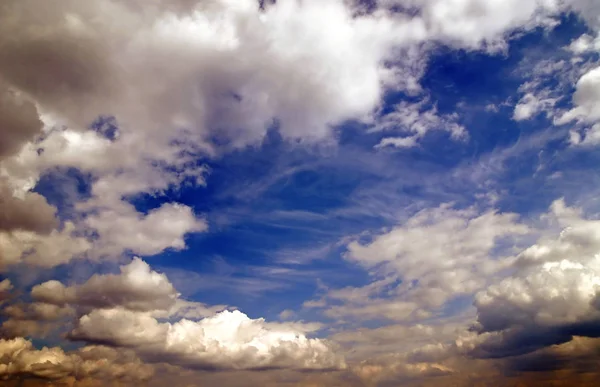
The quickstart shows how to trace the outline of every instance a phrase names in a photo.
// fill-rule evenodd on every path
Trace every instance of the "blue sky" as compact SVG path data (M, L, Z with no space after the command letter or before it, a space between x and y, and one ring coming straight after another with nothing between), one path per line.
M469 385L471 379L493 386L554 380L559 385L594 385L600 376L590 365L597 361L600 284L599 190L600 136L600 9L590 1L502 3L473 0L394 1L358 2L281 1L271 4L218 0L213 4L160 0L152 6L115 1L82 5L61 4L42 20L34 2L8 2L6 25L16 38L0 42L13 51L10 60L0 60L0 86L9 109L1 109L0 182L0 199L7 207L0 226L0 303L3 307L0 352L15 371L0 371L0 380L44 378L60 384L76 373L73 369L36 374L31 364L44 364L44 344L57 365L76 358L82 362L108 358L106 368L130 363L124 379L159 384L175 371L182 386L202 379L234 386L239 375L249 370L248 385ZM27 365L11 347L31 352ZM94 373L82 375L77 383L96 382ZM45 26L48 36L39 38L37 24Z

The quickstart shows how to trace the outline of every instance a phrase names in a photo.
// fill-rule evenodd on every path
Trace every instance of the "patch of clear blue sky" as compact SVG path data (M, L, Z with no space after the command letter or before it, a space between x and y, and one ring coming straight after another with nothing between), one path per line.
M151 264L166 271L187 296L206 303L236 305L250 315L274 318L282 309L297 309L323 285L334 288L364 285L368 280L368 273L343 259L344 247L340 239L367 231L376 233L383 227L393 226L420 209L451 201L462 207L473 205L490 206L476 196L492 192L498 195L497 209L527 215L542 213L554 199L564 196L574 201L580 199L583 191L593 192L600 184L595 169L600 159L596 152L568 149L565 130L553 127L544 116L518 124L512 118L518 87L530 78L526 64L544 58L555 58L564 54L559 51L586 30L574 17L567 17L552 31L535 30L512 40L507 53L494 55L439 47L431 58L421 84L441 114L458 113L460 123L466 127L470 137L468 141L453 141L442 131L431 131L417 148L376 150L372 147L390 133L365 133L364 124L348 122L335 129L340 143L334 148L304 146L283 141L274 128L262 144L225 154L220 159L207 161L211 169L205 187L183 186L157 195L138 195L129 200L141 211L145 212L166 202L175 201L192 206L196 213L207 218L210 230L187 237L188 249L180 252L168 251L148 259ZM69 217L72 196L82 200L89 192L89 178L73 170L58 170L45 175L36 188L58 207L62 217ZM408 96L390 91L383 102L385 112ZM299 316L309 319L319 318L312 310ZM114 133L114 121L108 124L108 134ZM490 103L499 107L495 112L486 108ZM455 308L464 308L462 298Z

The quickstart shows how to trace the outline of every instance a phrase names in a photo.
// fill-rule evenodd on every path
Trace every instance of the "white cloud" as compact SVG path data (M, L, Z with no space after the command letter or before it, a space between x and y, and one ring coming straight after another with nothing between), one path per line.
M337 368L343 365L325 342L319 339L310 339L292 327L281 324L275 327L265 323L263 319L253 320L238 311L224 311L196 322L184 319L174 323L161 323L147 314L119 309L105 309L93 311L81 317L71 335L72 339L108 343L112 345L132 348L145 359L162 360L192 368L209 369L251 369L274 368L319 369Z
M521 99L515 107L513 115L513 120L520 121L527 120L535 117L539 113L543 111L550 112L556 103L556 99L541 95L536 95L528 91Z
M559 124L563 124L576 119L586 122L593 122L600 119L600 110L599 106L600 98L600 67L596 67L583 74L576 85L576 90L573 96L573 102L576 107L563 115L558 121Z
M376 146L376 148L383 148L388 146L392 146L398 148L411 148L417 145L417 136L410 136L408 137L387 137L382 139Z
M595 38L588 34L584 34L569 44L569 50L578 55L590 52L591 51L600 51L600 35Z
M376 280L361 288L353 287L328 291L324 296L327 301L326 314L342 320L346 317L373 319L384 317L391 320L411 320L428 318L448 301L460 295L470 295L485 287L489 278L511 264L511 259L503 259L503 254L515 243L514 238L529 232L529 227L517 221L517 215L489 211L481 213L474 207L458 210L446 204L436 208L423 210L413 216L401 225L375 237L369 242L352 241L348 244L347 259L366 268Z
M202 231L206 228L201 220L194 221L181 210L173 231L162 224L173 219L175 205L143 217L123 200L139 193L155 193L188 181L202 185L206 169L196 164L199 156L215 156L216 152L259 142L276 119L285 138L307 141L331 140L331 126L344 120L363 117L376 108L386 85L397 81L384 62L393 56L392 47L407 46L423 38L423 25L419 20L393 19L382 13L357 17L345 1L283 1L260 10L255 0L201 2L193 0L178 8L169 2L156 2L144 12L138 12L141 4L118 1L63 2L59 1L10 0L0 20L0 42L7 53L0 61L0 74L7 84L4 96L10 100L10 131L22 124L28 127L23 138L11 136L10 157L0 163L0 174L9 179L12 190L24 192L32 188L42 172L54 167L74 167L92 175L92 199L77 205L81 221L74 224L78 230L92 227L99 238L87 255L119 255L124 248L145 255L157 254L167 247L182 248L184 233ZM112 140L86 129L100 114L116 116L117 132ZM125 218L128 225L143 228L147 235L119 228ZM40 137L16 153L24 142L40 132L40 119L45 124ZM59 260L40 260L45 267L72 259L67 254ZM226 144L222 150L210 141L215 137ZM43 39L36 33L45 30ZM11 263L21 259L11 256Z
M600 319L600 237L600 221L584 219L577 209L566 207L563 201L555 201L547 217L564 228L559 235L542 237L537 243L524 250L515 262L512 274L477 294L475 304L478 314L478 331L499 333L483 339L478 348L499 353L529 352L545 346L570 341L573 335L585 336L590 335L595 336L594 327Z
M512 1L414 0L403 5L421 10L412 16L385 11L394 1L379 2L384 7L371 14L358 14L348 1L279 1L260 10L255 0L174 3L158 1L141 13L137 2L9 0L0 22L0 41L6 53L0 61L0 73L5 83L2 95L12 109L4 115L11 132L23 126L0 153L9 157L0 162L0 174L8 179L12 190L23 193L34 186L41 173L56 166L78 168L93 175L92 198L77 207L83 221L73 223L78 231L94 223L100 242L93 245L87 256L120 255L119 249L130 249L141 254L156 254L169 247L181 248L184 233L203 231L200 220L143 248L141 243L153 239L162 228L134 212L123 199L139 193L155 193L190 180L202 184L206 169L196 163L199 156L259 142L276 119L285 138L306 141L331 141L332 126L349 119L363 119L377 109L386 86L397 87L412 93L419 92L418 78L424 73L429 41L440 41L461 47L495 49L502 47L507 34L513 30L551 24L549 17L564 9L552 0L517 2ZM379 146L414 146L429 129L448 130L453 138L465 138L465 130L452 115L440 117L434 109L422 111L416 107L417 117L402 111L383 124L403 125L410 135L384 138ZM150 231L130 244L105 225L117 215ZM114 140L84 129L101 114L115 115L118 129ZM76 254L58 259L38 259L44 267L67 261L83 250L75 249ZM23 143L40 133L40 119L45 124L38 142L28 144L15 155ZM591 5L579 0L573 7L590 15ZM225 147L221 148L211 141L216 136ZM10 255L10 263L24 259ZM21 238L5 236L5 241ZM18 244L10 250L22 251ZM410 113L416 108L402 107Z
M468 138L468 134L465 128L458 123L458 114L439 115L436 106L426 108L427 99L424 99L417 103L402 102L396 105L394 111L376 119L376 124L368 131L373 132L383 131L403 132L409 134L405 137L390 137L382 139L376 148L391 146L402 148L414 147L427 133L433 130L440 130L449 132L451 138L456 140Z
M175 304L178 294L166 276L151 270L150 266L139 258L135 258L130 264L121 266L120 274L94 275L83 284L70 287L66 287L58 281L49 281L34 287L31 292L32 297L36 300L61 306L68 304L92 308L108 308L120 306L133 310L146 311L171 309Z
M134 259L130 264L122 266L120 274L94 275L85 283L68 287L57 281L49 281L34 287L31 292L32 299L50 306L73 307L78 316L69 336L72 340L108 344L115 347L130 348L147 360L153 362L168 362L186 367L206 369L255 369L270 368L325 369L343 367L343 360L337 357L326 341L306 337L306 333L318 330L321 324L292 322L280 323L270 323L260 319L252 320L239 311L223 311L224 306L209 306L181 299L166 276L153 271L146 263L139 259Z
M138 213L132 205L124 204L117 208L101 212L96 215L89 215L85 220L85 225L99 233L100 237L95 243L97 253L112 255L117 254L124 250L131 250L134 254L147 255L155 255L168 248L181 250L186 247L184 237L189 233L206 231L207 225L203 219L197 219L191 208L183 205L167 203L156 209L152 210L145 215Z
M574 107L556 120L556 124L563 125L573 121L577 121L583 129L571 131L571 143L574 145L587 145L592 146L600 143L600 66L589 70L581 76L576 85L576 90L573 96L573 101Z
M440 40L451 45L472 49L485 48L491 51L506 49L506 39L511 32L521 29L530 29L536 26L553 25L557 22L551 19L561 10L561 3L554 0L507 0L412 0L408 1L388 0L382 0L378 2L387 6L398 5L409 9L414 8L420 10L420 14L427 28L427 32L430 39Z

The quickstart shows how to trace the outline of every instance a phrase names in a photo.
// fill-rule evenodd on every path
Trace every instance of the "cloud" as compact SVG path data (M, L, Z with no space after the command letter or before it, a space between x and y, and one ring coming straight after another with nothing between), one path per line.
M2 201L3 210L0 216L0 232L7 232L15 230L23 230L44 233L48 233L59 225L55 215L56 209L48 204L45 198L37 193L25 192L22 198L13 196L12 189L0 179L0 197Z
M124 250L131 250L134 254L149 255L157 254L168 248L179 250L186 248L184 236L189 233L207 231L207 223L201 219L197 219L190 207L178 204L167 203L145 215L139 215L131 205L124 205L116 211L104 211L97 215L91 215L86 218L85 224L100 234L101 238L96 243L99 254L117 254Z
M584 34L569 44L569 50L578 55L586 53L592 51L600 51L600 36L594 38L588 34Z
M147 314L133 312L122 309L95 310L80 318L75 328L70 334L71 339L108 344L112 346L132 348L145 359L168 362L192 368L205 369L255 369L276 368L321 369L337 368L343 365L324 341L317 339L310 339L292 327L282 323L276 326L265 323L263 319L253 320L238 311L224 311L196 322L184 319L174 323L161 323Z
M120 274L112 275L94 275L82 285L76 285L72 287L66 287L58 281L49 281L32 288L31 295L35 300L59 306L72 305L94 308L109 308L119 306L132 310L143 311L162 310L169 309L175 305L178 294L166 276L151 270L150 266L140 259L136 257L130 264L122 266Z
M48 337L50 333L56 333L60 327L64 326L65 322L74 315L74 310L69 307L64 307L41 302L33 302L31 303L17 303L6 306L1 313L5 319L2 323L1 330L3 337Z
M575 121L579 122L583 127L582 131L571 130L571 142L575 145L587 145L592 146L600 144L600 108L598 108L600 101L600 67L596 67L591 69L582 75L577 82L576 86L576 90L573 96L573 103L575 106L556 120L556 123L560 125Z
M552 109L556 103L556 99L548 98L544 98L536 95L532 93L526 93L521 99L515 107L513 117L514 120L519 121L527 120L532 118L542 111L547 111Z
M413 0L409 1L389 0L380 0L379 3L389 7L398 6L410 11L416 9L426 25L429 38L435 40L440 40L450 45L472 49L485 49L492 52L505 49L507 45L506 38L514 31L531 29L538 26L551 26L557 24L553 19L561 10L561 3L553 0L538 1L534 0L521 1L513 0L506 1L498 0L487 1L483 0Z
M477 294L474 305L477 309L477 328L479 332L494 333L477 348L488 356L503 356L510 354L526 353L541 348L570 341L573 336L597 337L599 333L595 327L600 319L599 297L600 287L600 261L597 253L600 248L599 230L600 221L584 219L576 209L566 207L563 201L555 201L548 216L565 229L556 237L544 237L521 253L515 262L514 273Z
M600 67L596 67L583 74L576 84L576 90L573 96L573 101L576 106L575 108L565 114L559 121L559 123L564 123L574 119L580 119L586 122L593 122L600 119L600 110L598 107L598 101L600 101L600 93L598 90L598 85L600 85Z
M9 279L5 279L1 281L0 282L0 305L2 305L5 301L6 300L10 298L10 294L14 287Z
M30 341L20 338L11 340L0 339L0 379L7 380L41 379L48 381L59 381L77 380L81 381L93 379L100 381L107 379L111 381L139 382L150 379L154 371L152 367L144 364L134 357L109 348L95 347L86 347L68 354L58 347L45 347L39 350L35 349Z
M427 99L424 99L417 103L402 102L395 106L394 111L383 116L376 120L377 124L368 131L377 132L401 131L410 134L406 137L389 137L382 139L376 148L379 148L391 145L400 148L408 148L416 145L418 140L422 139L429 131L436 130L448 131L452 139L456 140L468 138L468 134L465 128L458 123L458 114L439 115L436 106L426 109Z
M509 265L509 260L493 259L493 249L497 250L496 254L512 247L511 240L529 232L529 227L518 222L516 215L488 211L481 213L475 208L455 209L446 203L437 208L422 210L403 223L382 234L374 236L370 242L362 243L356 240L349 243L346 258L369 270L376 280L361 288L352 288L329 291L325 296L335 304L326 310L328 314L339 318L345 315L357 318L376 319L382 317L395 320L418 319L426 318L448 301L462 295L469 295L485 287L487 278ZM336 300L341 301L343 305L335 305Z
M251 319L239 311L223 311L224 306L207 307L203 304L180 299L178 294L166 276L154 271L144 262L136 257L130 264L122 266L120 274L95 275L83 284L66 287L58 281L49 281L34 287L31 292L32 298L49 310L58 307L73 307L77 316L68 337L72 340L132 349L144 359L150 362L165 362L195 369L256 369L275 368L308 369L334 369L345 366L343 360L335 354L332 347L324 340L305 337L307 333L319 329L320 325L291 322L281 323L269 323L262 319Z
M42 127L42 123L39 119L37 110L35 105L22 96L16 91L11 89L0 79L0 160L17 152L23 144L41 132Z
M261 138L274 117L281 122L282 133L293 138L322 138L328 135L328 125L367 113L378 104L381 93L383 62L393 44L401 44L421 37L421 26L407 19L398 23L382 14L353 17L352 10L342 1L331 1L326 4L314 1L300 2L290 1L268 5L263 11L253 0L235 2L220 0L209 4L190 2L186 12L173 13L169 2L159 2L149 13L138 13L135 5L124 2L44 3L45 15L41 18L36 1L11 2L6 5L11 17L5 17L3 36L12 33L3 43L10 55L3 60L0 70L10 83L24 91L46 108L62 115L81 128L90 123L100 114L110 113L129 125L142 126L136 130L151 132L155 137L165 137L156 131L163 125L193 127L203 135L214 129L232 130L245 119L244 132L229 132L235 142L253 141ZM315 19L328 21L328 33L316 27ZM37 35L34 26L38 23L48 31L43 38ZM281 89L282 78L299 80ZM125 102L134 96L142 103L134 104ZM43 70L37 63L49 63ZM24 60L29 66L18 66Z
M23 262L29 265L44 267L52 267L69 261L74 257L82 257L92 247L86 238L80 237L75 235L75 228L74 224L70 222L66 222L61 230L56 229L46 235L40 234L30 231L21 231L19 230L8 233L0 233L0 270L5 270L12 265Z
M357 16L345 1L289 1L269 5L261 9L255 0L202 2L192 0L181 7L161 0L148 7L148 12L139 12L140 3L117 1L106 2L10 1L4 4L0 44L6 54L0 62L0 76L7 87L1 87L11 114L2 114L11 135L0 150L7 158L0 163L0 169L15 192L28 192L46 170L58 167L74 168L91 175L91 198L77 204L74 225L79 232L99 237L88 249L65 249L60 259L37 257L40 266L52 266L79 257L119 256L124 249L145 255L158 254L166 248L183 248L185 233L205 231L206 224L189 216L189 209L170 203L146 215L138 214L126 200L140 193L154 193L185 184L203 184L206 168L197 161L236 147L259 143L275 122L284 138L311 142L332 140L332 126L347 120L365 116L378 106L386 84L395 82L385 62L393 53L393 48L421 40L423 27L418 20L391 18L382 13ZM3 242L14 244L6 263L13 264L23 260L23 236L4 235ZM113 116L111 134L87 129L101 117ZM27 200L42 208L40 197L27 193ZM171 229L158 219L164 216L179 226ZM323 30L315 20L325 21L330 28ZM34 226L48 232L47 221ZM39 212L45 221L51 208ZM17 225L32 228L32 222ZM28 234L26 240L38 238ZM136 232L118 226L135 228Z

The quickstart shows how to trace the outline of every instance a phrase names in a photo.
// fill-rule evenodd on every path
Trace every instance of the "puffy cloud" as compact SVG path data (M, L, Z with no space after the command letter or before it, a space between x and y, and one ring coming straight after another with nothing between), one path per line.
M273 368L324 369L337 368L345 365L325 340L306 338L306 333L318 330L321 325L290 322L284 323L270 323L260 319L252 320L239 311L223 311L223 306L208 307L200 303L182 300L166 276L154 271L144 262L136 257L130 264L122 266L120 274L95 275L83 284L67 287L57 281L49 281L34 287L31 292L33 299L44 304L43 309L50 312L63 307L74 307L78 316L69 337L73 340L133 349L146 360L154 362L168 362L186 367L204 369L254 369ZM13 317L20 317L17 308L13 307Z
M0 365L0 376L7 378L23 376L36 377L46 379L61 379L66 377L71 373L74 366L71 360L60 348L44 348L40 350L35 350L30 342L22 338L18 338L13 340L8 340L0 339L0 355L2 353Z
M595 337L599 334L596 326L600 318L600 255L600 221L584 219L576 209L566 207L563 201L557 201L552 206L548 216L565 229L556 237L544 237L521 253L515 262L513 274L490 286L476 296L475 304L478 314L478 331L494 333L477 346L476 352L489 356L500 356L530 352L543 347L570 341L574 335Z
M178 204L167 203L156 209L152 210L145 215L141 215L130 205L125 205L114 211L105 211L95 215L91 215L86 218L85 224L100 234L100 239L96 242L98 254L117 254L124 250L129 250L136 254L147 255L155 255L168 248L179 250L186 248L184 237L189 233L206 231L207 225L205 221L197 218L190 207Z
M42 127L42 123L39 118L37 110L33 103L32 103L22 96L16 91L10 89L0 78L0 160L17 152L23 144L31 139L36 135L41 132Z
M75 308L76 312L80 315L87 313L95 309L109 309L119 307L134 311L151 312L152 316L158 318L179 318L198 319L211 316L227 307L223 305L208 306L202 303L182 299L165 274L153 271L147 263L138 258L134 258L131 263L121 266L119 274L94 275L81 285L66 286L58 281L52 280L33 287L31 291L32 298L38 303L65 309Z
M45 198L38 194L21 190L20 187L14 185L10 178L2 168L2 163L7 159L15 155L25 143L33 139L37 134L41 133L42 125L35 105L19 92L8 86L0 75L0 206L2 210L0 214L0 240L10 238L12 232L30 232L47 234L58 226L58 222L55 216L56 209L48 204ZM7 259L6 254L0 253L0 267L5 266Z
M108 308L120 306L133 310L145 311L169 309L175 305L178 294L166 276L151 270L148 264L136 257L130 264L122 266L120 274L112 275L95 275L83 284L70 287L66 287L58 281L50 281L34 287L30 293L35 300L59 306L68 305L74 305L92 308Z
M557 124L566 124L575 120L581 123L585 127L580 131L571 131L571 142L575 145L598 145L600 141L600 102L600 73L600 66L589 70L581 76L576 85L576 90L573 96L573 103L575 106L556 120Z
M5 232L15 230L22 230L46 233L54 229L59 224L55 216L56 209L49 205L44 197L36 193L28 192L24 193L23 198L15 197L9 186L0 179L0 199L3 210L0 214L0 232Z
M560 9L553 1L499 2L467 2L462 0L410 1L402 6L421 10L411 15L386 10L397 2L384 1L376 12L362 12L348 1L280 1L260 7L256 0L199 2L154 1L151 5L134 2L12 0L5 2L0 24L0 46L6 54L0 62L3 95L11 114L1 114L13 131L23 126L0 153L13 156L0 162L0 173L9 179L14 192L27 192L45 170L59 166L76 168L92 175L92 199L78 205L78 230L99 236L87 256L120 255L122 248L149 256L170 247L181 248L184 233L203 231L202 223L180 213L178 234L156 235L165 230L156 219L137 214L125 200L139 193L152 193L185 183L201 184L206 171L196 160L226 149L259 142L276 121L284 138L314 141L331 139L332 126L349 119L364 118L377 108L386 86L399 87L416 93L426 61L424 42L438 40L466 47L495 47L510 30L543 24ZM409 124L410 137L384 139L380 146L412 146L432 126L448 130L455 137L464 136L464 130L452 117L438 116L435 110L418 111L422 118ZM132 233L118 233L105 226L119 216L148 232L129 245L125 240ZM62 263L82 254L82 247L64 250L61 258L30 259L46 267ZM3 242L12 243L9 264L22 260L21 237L2 236ZM18 225L48 231L51 208L38 212L45 222ZM27 201L43 207L42 199L28 193ZM114 115L115 121L98 123L100 115ZM37 140L22 147L23 142L38 134ZM165 206L159 215L172 216ZM86 130L95 121L95 131ZM578 9L590 9L583 2ZM69 243L81 247L81 240ZM40 120L45 124L40 135Z
M82 127L93 121L97 115L109 112L128 125L140 126L159 137L167 135L157 133L164 125L192 127L205 134L212 129L232 130L245 119L245 132L235 133L235 142L260 139L273 117L281 121L282 133L295 138L321 138L328 135L327 125L367 113L378 104L382 86L381 69L392 45L421 39L422 25L407 18L400 23L379 14L353 17L353 10L342 1L316 2L287 1L269 5L262 10L255 0L234 1L222 0L207 4L197 1L190 2L186 12L173 13L169 2L158 2L145 13L136 12L139 5L118 1L109 3L45 2L41 9L37 1L8 2L3 28L5 50L12 53L0 64L0 70L10 83L26 92L39 103ZM314 20L326 20L329 27L325 33ZM47 31L42 39L35 31L39 24ZM286 80L286 88L280 87L283 76ZM48 63L43 70L38 63ZM40 9L47 10L42 19ZM132 98L141 103L131 104ZM18 66L25 61L29 66ZM289 79L300 80L290 84Z
M424 210L416 214L401 225L373 238L370 242L364 243L353 241L348 244L347 259L371 270L372 274L383 277L361 288L330 290L325 296L333 304L326 313L339 318L345 315L357 318L376 319L382 317L399 320L427 318L435 310L459 295L469 295L485 287L487 279L510 264L510 260L492 259L493 255L512 247L511 239L529 232L528 227L518 222L516 214L506 214L489 211L481 213L474 208L457 210L448 205L443 205L437 208ZM342 305L334 305L341 301Z
M13 286L10 280L9 279L5 279L2 281L0 281L0 292L4 293L9 291L13 289Z
M77 230L99 236L87 256L118 256L124 248L145 255L157 254L166 248L182 248L185 233L205 230L204 222L193 218L184 206L168 205L145 216L137 213L125 200L139 193L152 193L185 183L202 184L206 169L197 162L199 157L215 155L217 144L226 144L225 149L259 142L276 120L285 138L313 141L330 139L332 124L367 115L379 104L385 85L393 83L385 61L393 55L392 48L423 39L423 23L405 17L398 21L382 13L357 16L345 1L282 1L260 8L256 0L200 2L190 1L179 7L172 2L157 1L150 5L137 2L13 1L3 3L0 45L6 54L0 61L0 75L10 90L3 94L13 115L2 115L14 132L20 125L29 128L5 143L12 156L0 163L0 170L16 191L25 192L33 187L42 172L55 167L72 167L92 175L92 198L78 205ZM12 243L9 264L22 260L21 237L3 236L4 242ZM62 258L30 260L46 267L65 262L81 253L80 249L65 251ZM98 116L113 115L115 120L98 122ZM38 133L36 142L22 145ZM38 197L29 194L28 200L41 202ZM178 227L163 226L173 220ZM86 130L95 121L96 131ZM320 19L330 27L322 30ZM40 133L40 118L45 127Z
M558 14L562 7L562 3L554 0L529 0L523 1L511 0L507 1L495 0L414 0L407 1L390 0L380 0L379 3L386 6L399 6L410 11L417 9L427 28L429 39L437 39L452 45L472 49L485 48L491 51L495 51L506 48L506 37L515 30L530 29L537 26L552 25L557 24L552 18Z
M73 257L82 256L92 247L86 238L80 237L74 235L75 227L71 222L66 222L62 230L55 229L51 233L44 235L29 231L14 231L10 233L0 233L0 270L4 269L8 266L22 262L35 266L50 267L58 265L70 261Z
M583 54L592 51L600 51L600 36L594 38L588 34L584 34L569 44L569 50L576 54Z
M110 348L94 347L86 347L76 352L68 353L57 347L45 347L39 350L35 349L30 341L20 338L10 340L0 339L0 379L5 380L17 379L21 380L33 378L37 379L59 381L66 381L70 378L78 380L107 378L112 381L119 380L138 382L149 379L153 373L153 368L142 363L130 355L120 353Z
M81 317L70 335L71 339L108 344L114 346L133 348L142 358L157 361L164 361L192 368L207 369L255 369L278 368L317 369L338 368L344 364L334 354L326 342L319 339L310 339L294 328L285 324L274 325L265 323L263 319L253 320L238 311L224 311L196 322L184 319L174 323L161 323L148 314L120 309L105 309L93 311Z
M10 298L10 293L14 288L10 280L9 279L5 279L1 281L0 282L0 305L2 305L6 299Z
M576 85L576 90L573 96L573 101L576 107L560 118L559 123L565 123L574 119L580 119L587 122L593 122L600 119L600 110L598 107L598 103L600 100L600 67L596 67L583 74Z

